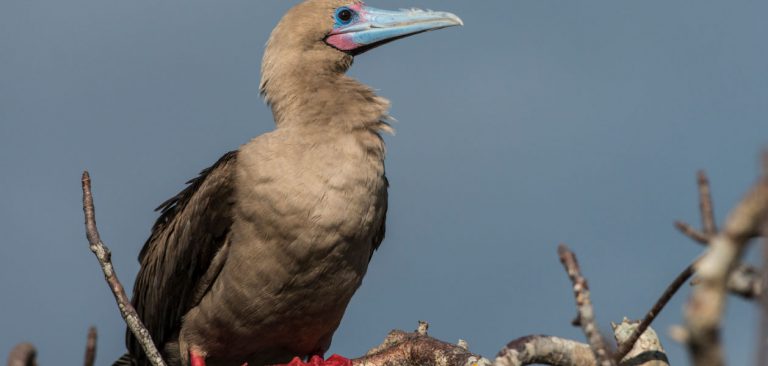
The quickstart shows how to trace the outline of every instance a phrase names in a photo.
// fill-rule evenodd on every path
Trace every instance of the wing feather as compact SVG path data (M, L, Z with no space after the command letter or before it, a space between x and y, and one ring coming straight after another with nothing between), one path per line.
M187 182L188 186L182 192L157 207L160 215L153 227L151 235L140 252L139 259L141 266L133 289L133 304L156 344L162 349L167 342L176 338L184 315L194 306L195 299L200 297L198 284L204 279L213 259L224 244L232 222L233 175L237 152L233 151L225 155L211 167L202 171L198 177ZM138 342L131 333L127 332L126 341L129 351L139 364L146 364L146 358Z
M373 238L373 245L370 256L369 261L372 259L374 252L378 250L380 246L384 239L386 231L386 223L388 207L388 194L389 182L385 175L384 179L385 183L384 195L383 200L383 215L380 226Z

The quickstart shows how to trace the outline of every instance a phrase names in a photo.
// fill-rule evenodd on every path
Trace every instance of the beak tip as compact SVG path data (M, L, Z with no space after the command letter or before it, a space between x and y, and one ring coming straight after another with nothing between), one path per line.
M464 26L464 23L462 19L454 14L450 14L453 16L451 18L455 21L457 26Z

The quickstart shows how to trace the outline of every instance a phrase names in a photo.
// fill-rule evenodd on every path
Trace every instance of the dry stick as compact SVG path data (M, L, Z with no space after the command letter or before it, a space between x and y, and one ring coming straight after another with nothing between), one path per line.
M700 232L687 223L678 220L675 225L683 234L700 243L706 245L709 241L717 232L717 227L715 221L714 206L711 194L710 181L705 171L699 171L697 175L697 181L699 196L699 201L700 215L704 232ZM627 341L621 344L615 354L615 361L620 362L632 349L637 341L647 329L671 299L688 280L692 277L695 272L695 265L701 259L697 259L695 262L682 271L668 287L653 307L646 315L637 328Z
M14 347L11 351L8 357L7 364L9 366L37 366L36 357L37 352L34 346L30 343L23 343Z
M712 199L709 179L705 171L699 171L697 176L698 180L699 196L699 202L701 215L702 227L704 234L710 237L714 236L717 232L713 201Z
M697 230L690 225L684 222L680 221L676 221L675 226L680 232L696 242L703 245L707 245L709 241L709 237L705 234Z
M692 277L695 272L695 264L699 261L696 261L679 274L671 284L667 288L662 295L640 323L635 331L626 342L621 343L614 356L614 360L619 364L632 349L637 341L648 328L668 303L671 299L688 280Z
M97 336L97 332L95 327L90 327L88 332L84 362L84 366L94 366L96 356Z
M704 245L708 245L710 239L717 234L717 227L715 221L714 206L711 194L710 181L705 171L698 171L697 180L699 196L700 217L702 222L703 231L699 231L687 223L680 221L675 222L675 227L681 232L696 242Z
M470 352L460 346L441 341L419 332L409 333L401 331L391 331L382 345L372 350L365 356L352 360L353 366L411 365L440 365L463 366L467 365L490 366L490 361Z
M511 342L503 349L498 354L495 362L495 366L518 366L536 364L540 364L564 366L592 366L596 364L595 356L589 345L579 342L563 338L540 335L533 335L516 339Z
M123 318L131 331L139 341L149 360L155 366L166 366L152 339L148 331L144 326L126 294L122 285L118 279L111 262L111 253L101 240L96 224L95 217L95 212L91 188L91 179L87 171L82 175L83 207L85 218L86 233L90 246L91 251L95 254L100 264L106 280L114 296Z
M596 324L593 310L590 298L590 293L586 279L582 275L575 255L566 245L559 245L558 252L561 261L567 273L573 284L573 288L579 314L580 324L585 334L594 353L598 365L603 366L614 366L616 365Z
M768 215L768 178L764 175L761 180L731 214L723 230L711 240L708 252L696 266L696 270L700 283L693 291L685 310L689 353L695 366L724 366L723 352L720 340L720 322L725 306L728 278L743 254L748 241L758 235L763 221Z

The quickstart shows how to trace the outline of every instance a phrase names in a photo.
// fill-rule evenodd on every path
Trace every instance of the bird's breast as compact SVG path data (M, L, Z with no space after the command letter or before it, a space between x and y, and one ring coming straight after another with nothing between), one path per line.
M265 143L246 146L238 173L239 187L237 208L240 216L264 237L283 236L286 241L301 239L314 243L313 249L324 250L323 244L333 245L334 239L362 240L374 234L386 196L383 155L376 153L362 137L352 135L325 139L318 137L311 139L277 137Z
M328 342L353 294L359 286L366 271L373 246L373 239L383 223L386 204L386 181L384 177L383 156L373 156L348 140L317 143L268 136L267 140L255 141L241 149L238 160L234 223L230 235L230 253L218 279L190 320L191 325L203 332L211 324L228 324L227 328L240 330L244 351L260 352L272 348L290 348L292 353L311 352ZM231 337L211 343L231 350Z

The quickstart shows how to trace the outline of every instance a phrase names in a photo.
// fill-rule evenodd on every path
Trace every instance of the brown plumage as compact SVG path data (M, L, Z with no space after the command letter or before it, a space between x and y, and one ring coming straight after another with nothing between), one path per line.
M272 33L263 59L261 92L273 110L277 130L254 139L236 151L227 154L191 182L185 190L159 207L161 214L139 256L141 267L134 286L133 304L170 365L188 365L190 352L205 358L208 365L273 364L325 352L352 296L361 283L372 254L383 240L387 201L387 181L384 168L385 148L379 132L388 130L387 101L344 73L351 66L354 55L396 38L461 23L454 16L445 24L446 13L419 12L381 13L396 20L401 16L408 22L373 25L362 31L348 31L350 27L384 19L358 1L328 0L307 0L290 10ZM116 364L148 365L137 340L129 333L127 339L129 353ZM442 23L414 27L414 17L441 19ZM364 33L374 29L395 29L385 36ZM347 22L346 10L357 17Z

